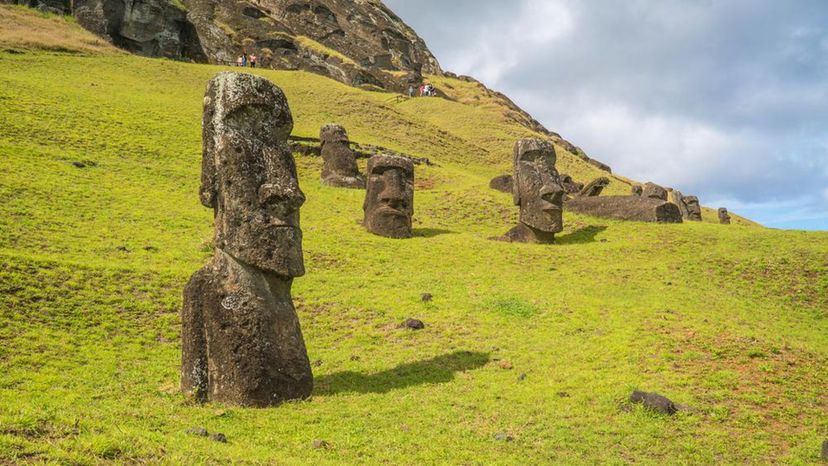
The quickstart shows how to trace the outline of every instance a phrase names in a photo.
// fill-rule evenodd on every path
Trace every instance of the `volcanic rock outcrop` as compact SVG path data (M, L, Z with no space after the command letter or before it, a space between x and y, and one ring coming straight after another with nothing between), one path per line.
M565 192L561 185L556 167L557 158L554 146L550 142L539 139L522 139L516 143L514 150L513 201L520 209L519 223L502 237L495 239L513 242L540 243L554 243L554 234L563 230L562 206Z
M264 407L310 396L313 385L312 373L298 319L291 298L292 279L304 275L302 234L299 223L299 209L306 199L299 187L294 160L287 146L287 138L294 126L286 98L280 89L265 79L248 74L220 73L210 81L204 98L202 175L200 197L203 205L215 209L215 255L207 265L193 275L185 288L182 315L182 352L181 385L183 391L202 401L215 401L241 406Z
M604 218L619 220L664 223L682 223L682 218L678 207L674 204L659 199L633 195L629 196L576 197L564 203L566 210L581 214Z
M321 174L323 184L335 187L358 189L365 188L365 177L358 171L355 155L351 149L347 133L344 127L334 124L327 124L320 129L321 153L324 162Z
M367 187L364 205L364 224L368 231L377 235L398 239L411 238L414 195L414 167L412 161L406 158L392 155L376 155L368 160L367 172Z

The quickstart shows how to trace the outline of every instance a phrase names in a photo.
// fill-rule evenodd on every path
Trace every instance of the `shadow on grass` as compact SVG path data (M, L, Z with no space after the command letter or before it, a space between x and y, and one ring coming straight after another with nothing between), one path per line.
M560 236L555 238L555 242L559 244L581 244L595 242L596 235L606 230L608 228L602 225L600 226L591 225L580 229L568 234Z
M489 353L460 351L435 357L427 360L404 364L388 370L372 374L364 374L351 371L345 371L319 377L314 380L314 396L333 395L343 393L385 393L395 390L417 385L446 383L453 380L456 373L480 368L489 362Z
M419 237L430 238L442 235L449 234L455 234L456 232L449 230L442 229L424 228L414 228L413 231L413 237Z

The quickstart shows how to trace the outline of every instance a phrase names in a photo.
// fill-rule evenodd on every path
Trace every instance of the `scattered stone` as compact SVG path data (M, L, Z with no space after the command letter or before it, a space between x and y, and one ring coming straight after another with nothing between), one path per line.
M361 357L357 355L353 355L350 357L350 361L354 361L354 362L362 360L361 359Z
M368 160L368 175L366 196L364 204L364 219L363 223L369 232L382 236L399 239L412 237L412 221L414 197L414 167L410 160L402 157L387 155L377 155Z
M320 359L316 359L318 360L313 361L312 366L315 367L321 367L323 363L324 362Z
M82 168L93 167L97 166L97 162L92 161L88 160L85 160L81 161L73 161L71 164L77 168Z
M510 362L506 360L500 360L498 363L498 367L505 370L509 370L513 369L513 364Z
M221 443L227 443L227 439L225 435L222 433L217 433L210 436L210 440Z
M567 398L571 397L570 393L569 393L565 391L560 391L556 393L557 396L561 398Z
M648 198L658 199L664 201L668 201L668 193L666 189L652 182L647 182L643 187L642 196Z
M515 439L514 438L513 436L505 432L500 432L495 434L494 438L496 441L505 442L511 442Z
M421 301L424 302L430 302L434 299L433 298L432 294L428 293L426 293L421 295Z
M656 412L669 415L673 415L677 412L677 408L673 402L664 396L654 393L650 393L636 390L631 395L629 399L630 403L637 403L641 404L646 408Z
M77 168L85 168L86 166L87 165L82 162L78 161L75 161L71 164Z
M315 449L328 449L330 446L329 442L328 442L324 440L317 439L312 441L312 448Z
M409 329L416 330L421 330L425 328L425 325L423 321L417 319L411 318L407 318L403 324L404 327Z
M356 157L351 149L347 133L344 127L334 124L327 124L320 129L321 153L324 163L321 175L322 183L329 186L356 189L365 189L365 177L359 172L356 161Z
M823 442L821 452L821 457L824 461L828 461L828 439L827 439Z
M554 243L554 234L563 230L562 208L565 192L561 185L555 164L557 158L554 146L547 140L527 138L517 141L514 150L514 178L513 201L520 209L519 223L502 237L492 239L511 242L534 243Z
M683 223L679 209L675 204L653 198L634 196L601 196L599 197L577 197L567 201L564 206L567 210L581 214L604 218L620 220L662 223Z
M489 187L495 190L506 193L512 193L513 185L513 175L502 175L494 178L490 181Z
M151 245L146 245L148 246L144 246L143 249L144 250L148 252L157 252L160 250L156 247Z
M718 215L720 224L726 225L730 225L731 223L731 218L726 208L723 207L718 209Z
M202 171L200 197L202 205L214 209L215 251L213 259L193 276L185 287L182 314L182 351L181 388L200 401L211 401L248 407L269 407L285 401L310 397L313 385L313 377L298 319L291 297L292 280L305 274L299 213L305 198L299 186L294 160L287 148L287 138L293 127L293 119L283 92L266 79L249 74L222 72L210 81L204 98Z
M527 376L527 374L523 373L518 376L518 381L522 381L526 380Z
M206 428L200 427L195 427L187 430L186 433L192 435L203 437L208 437L209 433Z
M604 188L608 186L610 182L609 178L605 177L599 177L589 183L582 189L578 195L578 197L595 197L600 196Z
M132 251L125 246L118 246L116 249L117 251L126 253L130 253Z

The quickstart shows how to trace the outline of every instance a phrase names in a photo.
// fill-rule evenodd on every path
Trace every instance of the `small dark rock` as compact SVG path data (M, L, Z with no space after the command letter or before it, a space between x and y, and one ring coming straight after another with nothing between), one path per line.
M827 439L822 443L821 457L824 461L828 461L828 439Z
M315 449L326 449L330 447L330 445L327 441L316 439L318 440L313 440L312 444L312 448Z
M118 246L116 249L117 251L122 252L128 253L131 252L126 246Z
M196 428L191 428L186 431L187 434L195 435L196 436L206 437L210 434L209 433L205 428L201 427L194 427Z
M664 396L654 393L649 393L636 390L631 394L629 401L632 403L640 403L646 408L656 412L669 415L673 415L677 412L677 408L673 402Z
M210 436L210 440L222 443L227 443L227 439L225 435L222 433L217 433Z
M75 161L71 164L77 168L85 168L86 166L86 164L80 161Z
M313 367L321 367L323 363L324 362L320 359L313 361L312 364Z
M403 325L406 328L416 330L421 330L425 328L425 324L420 320L411 318L407 318Z
M513 185L513 175L503 175L494 178L490 182L490 188L501 192L508 193L512 193Z
M556 393L557 396L561 398L568 398L571 396L568 392L564 391L560 391Z
M149 245L143 247L143 249L148 252L158 252L159 250L157 247Z
M526 380L527 376L527 374L523 373L518 376L518 381L522 381Z
M352 355L350 358L351 361L360 361L360 356L356 355Z
M422 294L421 299L422 302L430 302L434 299L433 298L432 294L428 293L424 293L426 294Z
M495 433L494 439L497 441L506 442L510 442L514 440L513 436L505 432L501 432L496 434Z

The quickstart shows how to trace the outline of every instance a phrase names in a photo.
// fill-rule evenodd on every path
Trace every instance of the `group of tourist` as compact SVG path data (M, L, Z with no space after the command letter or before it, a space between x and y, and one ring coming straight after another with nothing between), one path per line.
M236 67L245 67L249 66L255 68L257 64L257 56L251 53L250 55L244 53L238 56L236 60Z
M414 96L425 97L436 96L436 90L432 84L428 83L423 83L416 89L413 84L409 86L408 93L409 97L416 97Z

